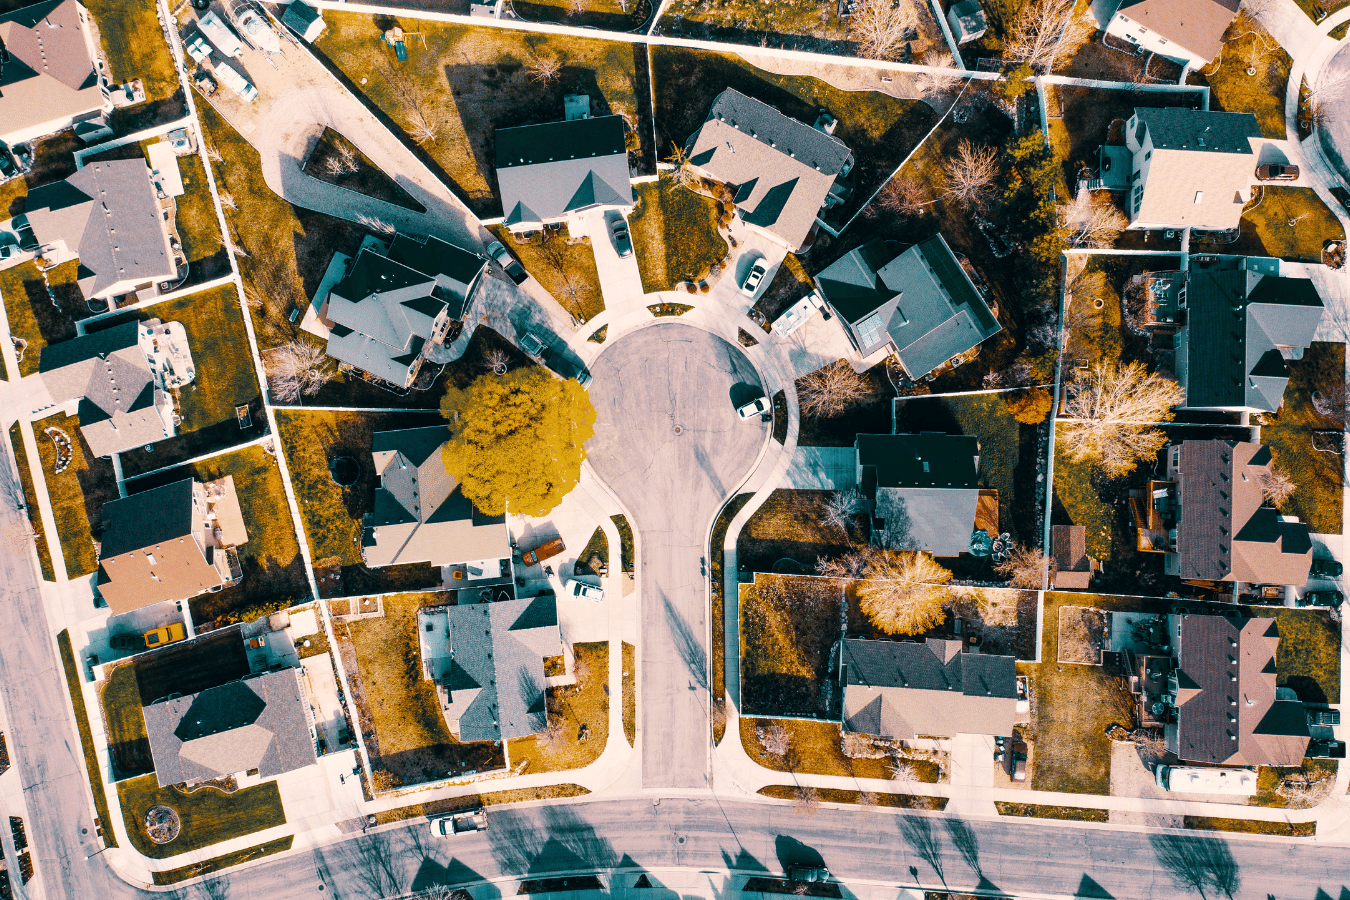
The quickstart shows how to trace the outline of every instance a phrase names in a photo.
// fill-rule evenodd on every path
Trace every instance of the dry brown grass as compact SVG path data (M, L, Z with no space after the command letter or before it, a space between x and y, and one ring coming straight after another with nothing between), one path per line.
M1094 608L1073 606L1064 606L1059 609L1058 636L1058 659L1059 663L1098 665L1101 661L1101 655L1107 616L1103 611Z
M817 558L837 556L851 549L847 538L838 527L828 525L826 505L834 492L786 490L773 491L768 499L750 518L741 532L737 544L737 562L739 567L752 571L771 571L778 560L789 559L799 565L796 569L789 567L788 571L813 572Z
M549 721L557 725L557 739L550 748L541 737L531 736L509 741L509 757L513 767L526 762L525 773L536 773L580 768L591 763L601 755L608 739L609 701L607 687L609 646L605 643L582 643L573 646L577 659L578 682L576 686L548 689L547 694ZM588 729L584 742L579 737L583 725Z
M755 583L741 588L742 678L742 703L746 714L824 716L829 713L826 691L831 680L830 655L833 644L841 638L840 614L844 583L836 579L789 577L760 574Z
M890 759L885 757L850 759L841 750L841 730L838 722L818 722L790 719L766 719L740 718L742 744L752 760L771 770L804 774L817 774L886 779L891 778ZM787 731L788 752L780 757L766 751L759 733L760 727L779 726ZM914 780L929 783L937 783L939 776L939 763L917 754L903 760L913 768Z

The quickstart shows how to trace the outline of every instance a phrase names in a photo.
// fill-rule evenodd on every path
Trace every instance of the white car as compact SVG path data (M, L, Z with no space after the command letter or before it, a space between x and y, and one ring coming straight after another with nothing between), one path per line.
M600 603L604 598L604 592L602 588L581 581L573 580L568 583L567 592L568 596L575 599L585 599Z
M754 297L758 290L764 276L767 272L767 268L764 263L763 259L757 259L751 268L740 287L741 292L747 296Z
M248 103L255 102L258 98L258 93L255 87L242 75L229 65L223 63L215 68L215 73L220 82Z
M764 396L761 396L741 406L737 410L738 415L743 419L750 419L771 412L771 404L768 398Z

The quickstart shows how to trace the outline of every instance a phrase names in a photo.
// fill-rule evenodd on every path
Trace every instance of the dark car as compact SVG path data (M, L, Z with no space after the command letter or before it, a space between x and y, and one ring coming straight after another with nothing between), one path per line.
M9 178L17 173L17 166L8 148L0 144L0 178Z
M1299 170L1297 166L1276 164L1267 164L1256 167L1256 176L1258 180L1267 181L1290 181L1297 180L1299 176Z
M1308 591L1301 597L1296 599L1295 605L1299 607L1316 606L1328 606L1339 609L1344 600L1342 592L1335 590L1326 590L1324 591Z
M632 255L633 249L631 238L626 220L621 216L615 214L610 224L610 229L615 250L621 258L626 258Z
M492 259L502 266L508 276L516 284L520 284L529 278L528 274L518 260L513 257L501 242L493 242L488 246L487 250Z
M110 639L110 646L115 650L132 650L132 651L144 649L145 645L144 639L141 634L131 633L113 634Z
M1334 559L1321 557L1314 557L1311 566L1311 574L1328 577L1340 576L1343 571L1342 563Z
M1310 708L1305 710L1309 726L1336 726L1341 724L1340 710L1327 708L1326 709Z
M800 883L822 883L828 879L829 873L826 867L822 865L790 865L788 869L789 880Z
M1009 770L1010 778L1015 781L1026 781L1027 754L1028 750L1026 743L1017 736L1013 739Z
M542 350L541 357L546 367L564 379L575 379L584 387L590 383L591 377L586 369L573 363L552 348Z
M1319 739L1310 741L1308 747L1307 758L1319 758L1342 759L1346 758L1346 746L1344 741Z

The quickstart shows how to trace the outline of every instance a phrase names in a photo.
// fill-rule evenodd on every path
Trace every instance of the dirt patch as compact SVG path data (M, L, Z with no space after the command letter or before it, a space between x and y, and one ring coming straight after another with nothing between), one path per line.
M1108 618L1106 612L1090 607L1065 606L1059 609L1058 638L1058 661L1062 663L1100 665Z

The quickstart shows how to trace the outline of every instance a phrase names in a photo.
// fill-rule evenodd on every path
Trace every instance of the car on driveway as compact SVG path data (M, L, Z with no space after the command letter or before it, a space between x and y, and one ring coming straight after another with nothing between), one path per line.
M1326 577L1333 577L1340 576L1343 571L1342 563L1334 559L1322 557L1314 557L1311 566L1311 574Z
M740 289L743 294L753 298L758 290L767 270L763 259L758 259L754 263L741 284Z
M1296 607L1319 606L1329 606L1337 609L1343 604L1344 598L1342 592L1337 590L1317 590L1305 592L1303 596L1296 599L1295 603Z
M788 869L789 880L801 884L822 883L828 880L829 873L826 867L822 865L791 865Z
M600 602L604 600L604 592L602 588L577 580L573 580L568 583L566 591L567 596L576 599L582 599Z
M183 640L186 636L183 624L175 622L165 626L145 632L144 636L145 646L150 649Z
M1298 179L1300 172L1297 166L1282 164L1266 164L1257 167L1256 172L1257 179L1263 181L1292 181Z
M489 256L503 268L514 283L518 285L528 279L529 275L518 260L513 257L501 242L495 240L487 248Z
M617 213L612 215L610 222L610 231L615 250L621 258L627 258L633 255L633 248L630 233L626 219Z
M17 173L17 168L13 157L7 147L0 145L0 178L9 178Z
M111 636L109 642L112 649L122 651L137 651L145 648L145 640L143 636L135 633L120 633Z
M754 399L738 407L737 412L742 419L749 419L767 414L771 411L771 404L767 397L761 396Z

